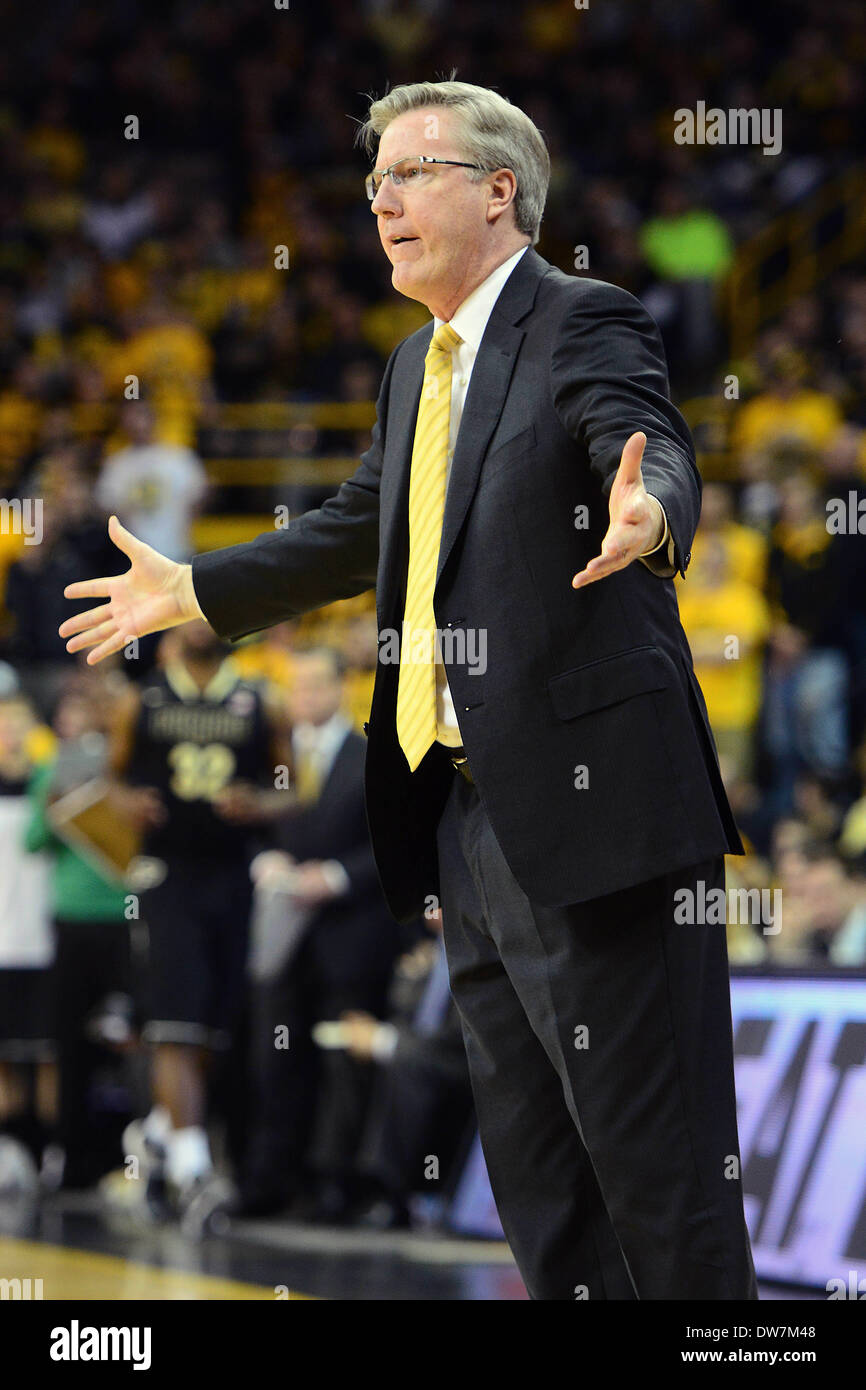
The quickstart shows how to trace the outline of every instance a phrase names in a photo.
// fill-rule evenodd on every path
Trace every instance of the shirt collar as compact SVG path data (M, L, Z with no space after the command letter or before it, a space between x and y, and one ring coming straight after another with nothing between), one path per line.
M310 752L314 750L337 750L351 727L345 716L338 711L321 725L306 723L297 723L292 730L292 740L296 748L305 752Z
M167 663L165 670L166 681L176 696L184 702L205 701L218 703L231 691L238 682L239 678L236 668L231 658L226 658L220 666L205 688L201 690L183 664L177 661Z
M489 318L505 283L519 260L529 248L524 246L493 270L489 276L462 302L450 320L451 327L476 353L479 349ZM434 331L444 321L434 317Z

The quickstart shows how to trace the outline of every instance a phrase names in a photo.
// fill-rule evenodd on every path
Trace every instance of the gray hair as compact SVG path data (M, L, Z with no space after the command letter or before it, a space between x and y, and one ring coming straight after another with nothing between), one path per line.
M440 106L455 110L459 119L458 138L462 153L468 160L481 166L480 171L466 171L471 180L478 183L486 174L505 167L514 173L517 185L513 207L517 229L537 243L550 177L550 160L542 134L525 112L491 89L453 80L399 85L370 104L367 120L358 129L357 141L374 157L378 139L393 120L411 110Z

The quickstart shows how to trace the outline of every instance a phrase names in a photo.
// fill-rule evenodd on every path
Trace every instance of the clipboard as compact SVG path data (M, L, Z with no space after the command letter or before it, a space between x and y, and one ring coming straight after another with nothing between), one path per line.
M128 820L120 815L109 797L110 785L105 777L94 777L62 795L46 807L46 817L58 836L92 865L95 870L112 882L122 885L128 884L132 862L140 856L142 833Z

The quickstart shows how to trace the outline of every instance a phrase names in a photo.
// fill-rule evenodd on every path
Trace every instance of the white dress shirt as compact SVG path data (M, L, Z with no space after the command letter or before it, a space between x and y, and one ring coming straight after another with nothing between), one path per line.
M302 755L310 759L315 767L320 788L324 786L336 758L351 729L349 722L339 711L320 725L305 723L295 723L291 733L293 751L296 758ZM342 864L334 858L321 862L322 872L335 894L341 896L348 892L350 885L349 876Z

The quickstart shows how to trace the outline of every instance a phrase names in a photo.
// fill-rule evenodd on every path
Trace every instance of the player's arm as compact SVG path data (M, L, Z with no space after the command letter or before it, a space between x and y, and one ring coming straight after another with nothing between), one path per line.
M269 754L272 770L272 786L259 786L240 781L229 784L214 800L214 806L220 816L227 820L240 824L263 824L278 819L299 804L294 785L294 770L290 728L277 700L265 696L263 706L269 737Z
M123 780L131 761L134 748L136 727L140 711L141 701L138 689L130 683L114 702L109 716L108 739L108 761L109 773L113 780Z
M163 822L165 811L161 798L156 788L131 785L125 780L132 758L141 703L139 691L131 682L114 703L110 715L108 733L108 796L117 813L143 830Z

